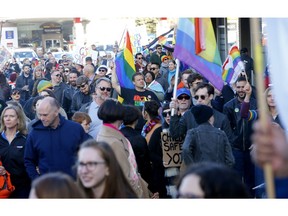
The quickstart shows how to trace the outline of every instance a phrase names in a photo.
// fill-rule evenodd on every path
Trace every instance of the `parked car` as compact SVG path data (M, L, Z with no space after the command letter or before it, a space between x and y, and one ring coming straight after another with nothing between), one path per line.
M16 59L21 65L19 66L22 66L23 62L24 59L27 58L31 61L29 62L31 62L33 58L38 58L38 56L34 50L30 48L20 48L16 49L13 49L11 52L12 56L16 58Z

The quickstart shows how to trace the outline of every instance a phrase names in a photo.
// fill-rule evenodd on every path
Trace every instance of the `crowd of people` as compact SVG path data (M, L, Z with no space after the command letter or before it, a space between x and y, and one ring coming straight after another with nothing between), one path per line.
M175 79L177 66L172 52L164 52L162 45L158 44L148 55L140 52L135 54L135 72L132 77L133 89L120 86L113 61L106 65L92 63L92 58L88 56L83 64L78 64L64 58L57 62L51 53L47 53L47 59L40 59L37 64L24 60L22 68L13 57L0 71L0 110L1 116L0 135L0 175L10 174L12 183L15 187L8 198L160 198L264 198L266 193L255 188L264 183L263 167L266 162L271 162L279 184L287 186L287 161L288 156L286 139L273 96L273 88L269 87L265 93L269 115L274 123L269 125L270 131L265 131L258 122L258 110L255 90L245 72L241 73L234 85L225 85L221 91L216 90L200 73L191 68L181 65L178 80ZM278 197L287 197L287 190L276 190Z

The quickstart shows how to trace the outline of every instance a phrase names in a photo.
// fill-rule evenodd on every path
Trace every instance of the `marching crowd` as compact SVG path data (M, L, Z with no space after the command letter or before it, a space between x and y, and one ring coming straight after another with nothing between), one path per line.
M233 86L225 85L221 91L217 90L202 76L192 68L186 67L181 64L179 78L175 81L177 64L171 51L164 52L162 45L158 45L148 53L135 53L135 72L132 77L134 89L120 87L114 61L93 61L91 57L86 57L84 64L77 64L63 55L61 60L56 61L51 52L46 54L47 58L24 60L21 67L13 57L2 66L0 74L0 111L1 115L0 130L0 177L10 176L13 189L6 191L6 196L2 195L0 186L0 197L13 198L192 198L262 198L266 196L265 191L254 188L264 183L263 166L267 161L272 163L279 185L287 185L287 143L278 114L271 86L264 92L271 122L269 132L258 123L258 114L255 87L251 85L245 72L241 73ZM165 132L174 140L184 140L179 146L181 161L168 167L164 157L162 137ZM276 187L277 197L287 197L287 191Z

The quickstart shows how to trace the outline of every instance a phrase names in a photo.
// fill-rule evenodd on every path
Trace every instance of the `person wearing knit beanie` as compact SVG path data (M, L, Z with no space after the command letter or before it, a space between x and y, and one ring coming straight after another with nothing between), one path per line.
M211 117L212 115L213 117L213 109L210 107L206 105L198 104L200 105L197 105L193 106L191 110L197 123L197 124L201 124L207 122Z
M38 83L37 88L38 93L42 92L44 90L49 88L53 88L53 86L51 82L46 80L42 80Z

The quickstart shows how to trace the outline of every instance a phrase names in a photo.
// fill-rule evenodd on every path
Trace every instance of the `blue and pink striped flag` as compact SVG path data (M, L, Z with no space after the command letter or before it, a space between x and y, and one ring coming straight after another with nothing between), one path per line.
M221 91L223 87L224 83L222 79L222 64L221 60L220 55L216 41L212 24L210 18L180 18L178 24L176 38L176 42L173 55L176 58L193 68L202 75L216 88Z

